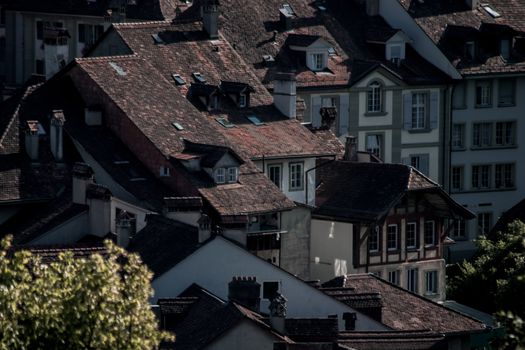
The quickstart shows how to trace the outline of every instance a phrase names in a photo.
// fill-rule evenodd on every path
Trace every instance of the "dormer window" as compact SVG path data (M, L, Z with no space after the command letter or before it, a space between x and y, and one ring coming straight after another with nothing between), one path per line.
M400 63L401 59L401 45L391 45L390 48L390 61L397 65Z
M325 67L325 54L321 53L315 53L311 55L312 63L312 70L317 71L323 70Z
M469 60L474 60L475 58L475 50L476 52L475 42L473 41L469 41L465 43L465 57Z
M227 168L227 182L230 183L234 183L238 181L238 168L234 167L231 167Z
M215 169L215 173L214 177L215 181L218 184L231 183L236 183L238 180L238 170L240 170L236 167L228 167L226 168L219 168Z
M226 169L224 168L217 168L215 171L215 181L217 184L221 184L225 183L226 180L225 179Z
M503 59L507 60L510 58L511 48L511 40L507 39L502 39L500 42L500 54Z

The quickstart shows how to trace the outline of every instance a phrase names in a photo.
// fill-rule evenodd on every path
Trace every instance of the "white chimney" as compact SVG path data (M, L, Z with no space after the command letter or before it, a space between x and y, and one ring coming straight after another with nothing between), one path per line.
M202 6L203 28L209 35L210 39L214 39L218 38L218 31L219 9L219 0L205 0Z
M289 118L294 120L296 117L296 79L294 73L278 73L276 76L273 84L274 86L273 92L274 104L279 111Z
M25 148L28 155L32 160L38 160L39 156L39 137L38 132L39 126L39 122L35 120L29 120L26 122L25 135Z
M111 230L111 191L107 188L98 184L89 184L86 189L86 200L89 207L89 220L90 234L102 237L106 236Z
M118 213L116 220L116 228L117 244L122 247L127 247L131 238L132 232L132 223L133 217L127 211L123 210Z
M73 203L80 204L86 204L86 190L88 185L93 183L93 172L92 168L88 165L84 163L79 162L74 165L72 170L73 186Z
M51 115L50 130L50 145L51 151L56 161L61 161L63 157L63 127L65 120L65 118L62 110L54 110Z

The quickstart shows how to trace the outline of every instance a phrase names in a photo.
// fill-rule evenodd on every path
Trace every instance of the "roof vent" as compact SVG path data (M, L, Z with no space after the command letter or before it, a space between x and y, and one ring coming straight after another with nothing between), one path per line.
M192 75L196 82L205 83L206 81L206 80L203 75L200 75L202 74L198 72L194 72L193 74L192 72Z
M172 77L176 84L176 85L180 86L181 85L185 85L186 83L186 81L178 74L172 74Z
M151 35L156 45L157 44L165 44L164 40L161 38L159 34L153 34Z

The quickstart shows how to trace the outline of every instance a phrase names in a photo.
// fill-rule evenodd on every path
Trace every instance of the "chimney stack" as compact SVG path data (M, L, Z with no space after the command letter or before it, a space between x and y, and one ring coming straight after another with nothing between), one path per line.
M259 312L260 304L260 291L261 285L257 282L255 277L233 277L232 281L228 285L229 290L228 299L249 308L254 311Z
M88 185L93 183L93 175L94 173L92 169L88 164L84 163L77 162L73 167L72 173L73 183L73 203L80 204L86 204L86 190Z
M133 234L132 229L132 223L133 217L127 211L123 210L118 213L116 220L116 228L117 244L122 247L126 248L128 245L132 235Z
M25 148L28 155L32 160L38 160L39 156L39 139L38 130L39 122L35 120L29 120L26 122L25 135Z
M106 236L107 234L111 232L111 202L112 192L107 188L98 184L89 184L86 189L86 200L89 207L89 223L90 233L97 236L102 237Z
M219 9L219 5L220 5L218 0L204 0L202 7L203 27L204 31L206 31L211 39L218 39L218 31Z
M472 10L476 9L476 8L478 4L478 0L465 0L466 4L470 10Z
M279 293L275 293L277 294L271 299L269 307L270 311L270 317L269 319L271 327L280 333L285 335L286 328L285 330L286 312L286 304L287 300L284 296Z
M56 161L61 161L63 158L63 126L65 122L64 114L62 110L54 110L51 115L50 130L50 145L51 151Z
M345 151L343 159L346 161L357 161L357 140L355 136L347 136L346 138L345 147Z
M207 240L211 237L211 220L208 215L205 214L201 214L201 216L198 221L198 239L199 243L202 243Z
M273 90L274 104L279 111L289 118L294 120L296 117L296 79L294 73L278 73L275 78Z

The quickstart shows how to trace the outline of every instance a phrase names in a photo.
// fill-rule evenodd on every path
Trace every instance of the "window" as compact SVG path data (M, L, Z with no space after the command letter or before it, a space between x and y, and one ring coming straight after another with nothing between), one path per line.
M514 180L515 178L515 168L514 164L495 164L495 179L494 188L513 188L515 184Z
M394 250L398 249L398 228L397 224L392 224L387 226L387 249L390 250Z
M413 268L411 269L407 269L407 288L410 292L417 293L418 289L418 270L417 268Z
M45 69L44 60L42 59L37 59L35 62L35 70L36 74L44 75L45 73Z
M481 235L487 235L489 232L491 228L492 220L492 213L480 213L477 215L478 223L478 234Z
M227 168L227 182L230 183L234 183L238 181L238 168L236 167L231 167Z
M496 130L495 141L496 146L511 146L515 145L515 134L516 126L515 122L497 122L495 130Z
M239 107L243 108L246 107L246 95L244 94L240 94L239 97Z
M375 155L380 158L382 158L382 135L378 134L371 134L366 136L366 151Z
M412 129L423 129L427 126L425 124L426 114L426 107L427 93L412 93Z
M371 229L370 231L368 243L369 243L369 251L372 252L378 252L379 250L379 227L375 227L375 229Z
M398 285L399 285L399 272L398 270L388 271L388 281L393 284Z
M507 106L515 106L515 80L510 78L505 79L499 79L498 84L498 106L504 107Z
M473 146L478 147L490 147L492 144L492 123L474 123L473 126Z
M97 41L99 37L103 34L104 30L103 25L82 24L78 24L78 42L83 43L87 45L91 45Z
M417 245L417 227L416 222L410 222L406 224L406 245L407 249L415 249Z
M437 294L438 292L438 275L437 271L429 271L425 272L425 287L426 285L425 292L427 294Z
M247 237L247 250L251 251L277 250L280 249L280 239L278 239L277 234L249 234L245 237Z
M434 246L436 242L435 241L436 232L435 231L435 221L425 221L424 228L424 233L425 245L430 246Z
M464 149L465 145L464 146L464 141L465 125L463 124L453 124L452 131L452 148L455 149Z
M500 54L503 59L507 60L510 58L511 46L511 40L507 39L502 39L500 42Z
M289 168L290 186L289 191L303 190L304 185L303 172L303 163L290 163Z
M465 55L466 59L471 61L474 60L476 55L475 56L476 49L475 42L473 41L469 41L465 43Z
M480 81L476 83L476 107L489 107L493 104L491 100L492 96L491 89L492 89L490 81Z
M215 171L215 181L218 185L219 184L225 183L225 168L217 168Z
M513 121L506 121L502 122L491 123L493 122L477 123L473 124L473 134L472 139L473 147L509 147L515 145L515 139L516 123Z
M170 175L170 169L169 167L161 166L160 169L160 176L163 177L169 177Z
M313 65L312 66L314 70L320 70L324 69L324 54L320 53L316 53L311 55Z
M466 238L466 225L464 220L462 219L456 219L458 220L454 220L452 230L452 236L458 238Z
M451 187L453 191L459 191L463 190L463 167L452 167L452 171L451 169L452 174L451 183Z
M368 86L367 97L367 113L378 113L382 111L382 85L378 82L373 82Z
M477 165L472 167L472 189L483 189L490 188L491 182L491 165Z
M282 178L282 166L279 164L271 164L267 166L268 172L268 176L273 183L278 187L281 188Z
M399 64L401 57L402 54L401 45L391 45L390 48L390 61L396 64Z
M279 291L279 282L263 282L263 297L264 299L268 299L270 300L274 298Z
M458 84L454 87L453 94L453 109L461 109L466 108L466 84L463 82Z

